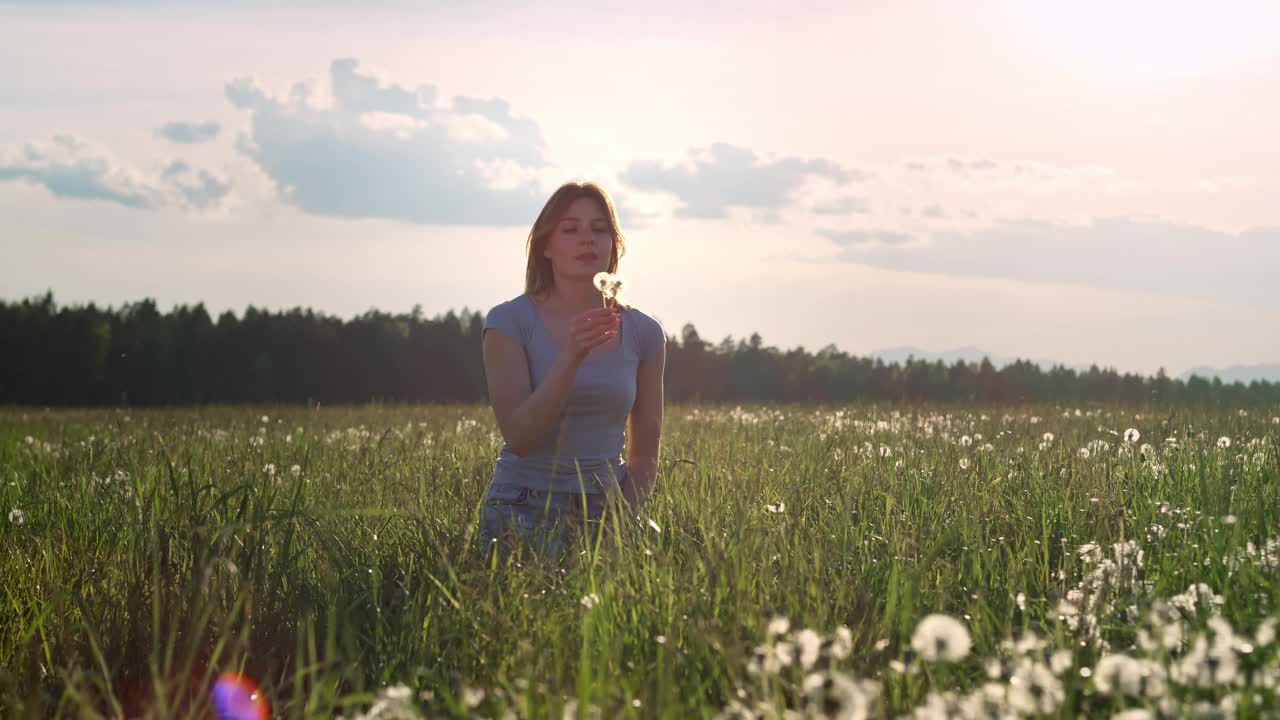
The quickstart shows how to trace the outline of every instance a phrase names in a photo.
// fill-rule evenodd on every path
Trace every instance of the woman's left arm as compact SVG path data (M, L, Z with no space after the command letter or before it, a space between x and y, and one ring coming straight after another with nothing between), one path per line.
M659 350L640 362L637 374L635 401L628 420L627 443L627 472L621 489L624 497L633 508L643 501L656 485L664 407L664 389L663 380L666 354L665 339Z

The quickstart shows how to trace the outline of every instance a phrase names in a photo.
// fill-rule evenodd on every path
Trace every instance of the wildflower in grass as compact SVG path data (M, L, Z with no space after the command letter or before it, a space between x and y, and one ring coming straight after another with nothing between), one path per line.
M1141 436L1139 431L1134 428L1128 428L1124 434L1124 442L1127 444L1137 442Z
M944 614L936 613L927 616L918 624L912 636L911 647L926 661L940 660L950 662L958 661L968 655L972 644L970 635L966 627L956 619Z
M852 649L852 635L848 626L840 625L830 637L823 641L822 652L827 656L834 659L843 659L850 656ZM876 651L883 650L888 644L887 640L883 640L876 643Z
M274 477L276 473L276 468L273 463L269 463L264 466L263 471L265 473L270 477Z
M1156 716L1151 709L1144 708L1131 708L1122 711L1113 716L1111 720L1156 720Z
M965 435L960 438L959 443L961 446L966 447L970 446L973 442L971 437L969 435Z
M1077 455L1082 459L1088 459L1091 454L1089 448L1083 447L1078 450Z
M302 470L299 464L293 464L290 469L290 474L295 478L299 477Z
M590 609L600 602L600 597L595 593L589 593L581 598L580 602L585 608Z
M785 615L775 614L769 620L766 627L766 636L770 638L783 635L787 633L790 627L790 621Z
M1265 647L1275 642L1277 635L1277 618L1273 617L1262 622L1257 630L1255 638L1256 644L1260 647Z
M777 514L785 512L785 503L781 502L771 503L765 506L766 511Z
M961 458L959 461L959 466L961 470L968 470L970 466L970 461L966 458Z
M1054 434L1050 432L1045 432L1042 437L1042 441L1045 443L1052 443L1055 438Z
M1228 449L1231 445L1231 439L1226 436L1221 436L1217 441L1217 447L1221 449Z
M1071 651L1066 649L1056 651L1051 655L1049 665L1052 672L1057 676L1062 676L1073 666L1074 662Z
M836 672L818 672L806 676L802 686L805 693L806 705L806 713L803 717L819 717L843 720L861 720L871 717L873 706L880 691L880 685L872 681L857 681L846 675Z
M24 524L25 520L25 514L21 509L15 508L8 513L8 519L11 524L18 525Z
M805 670L812 668L819 656L822 642L821 637L813 630L806 628L794 633L792 639L796 648L799 652L799 662Z
M754 650L747 667L748 672L753 674L776 675L783 669L791 666L795 659L794 645L789 642L781 641L758 645Z
M1238 522L1238 518L1233 514L1228 514L1220 518L1222 523L1226 525L1234 525Z
M942 692L932 691L926 696L924 704L914 709L911 717L920 720L948 720L969 717L965 707L966 699L954 691L949 690Z
M1224 604L1223 596L1216 594L1206 583L1196 583L1189 586L1187 590L1183 593L1170 597L1168 601L1172 606L1190 614L1196 613L1197 607L1207 609Z
M662 529L654 520L650 519L648 521L649 526L653 528L656 532L661 533Z
M462 690L462 698L466 707L470 709L478 707L485 698L486 693L483 688L473 688L469 686L464 686Z
M1233 684L1238 680L1238 661L1232 646L1231 636L1217 635L1212 645L1204 633L1196 636L1189 651L1181 658L1174 662L1170 669L1171 678L1180 685L1207 688Z
M1065 699L1065 688L1057 676L1042 662L1024 658L1018 665L1010 679L1008 697L1010 707L1017 713L1024 715L1049 715L1055 712Z
M1142 686L1145 668L1139 660L1125 655L1117 654L1102 656L1093 670L1093 680L1098 691L1104 695L1138 696L1142 694Z

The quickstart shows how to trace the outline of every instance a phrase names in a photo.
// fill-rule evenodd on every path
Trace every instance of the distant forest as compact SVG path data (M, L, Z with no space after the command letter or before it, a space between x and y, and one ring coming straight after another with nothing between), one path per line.
M487 398L481 351L482 313L465 310L427 318L418 307L406 315L369 311L349 321L302 309L270 312L249 307L240 317L228 311L213 319L201 303L162 312L150 298L114 309L89 306L58 307L51 293L18 302L0 302L0 404L75 406L247 403L482 402ZM759 333L736 341L730 336L714 344L702 339L692 324L685 324L679 337L668 336L666 394L668 401L777 402L888 402L1011 403L1020 402L1212 405L1232 407L1273 406L1280 403L1280 384L1257 382L1246 385L1193 377L1184 382L1161 373L1150 377L1094 367L1082 372L1060 366L1044 369L1023 360L998 369L989 362L949 364L912 359L902 364L849 355L830 345L814 353L765 346Z

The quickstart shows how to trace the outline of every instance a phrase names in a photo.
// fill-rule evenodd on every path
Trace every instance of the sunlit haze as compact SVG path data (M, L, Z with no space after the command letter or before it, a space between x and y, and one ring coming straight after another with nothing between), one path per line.
M1141 371L1280 362L1280 141L1280 4L1272 2L882 2L786 4L654 2L639 11L605 3L183 2L0 2L0 299L11 301L52 290L58 302L113 304L153 297L164 307L202 302L213 311L304 306L345 317L373 308L391 312L485 310L522 292L526 235L549 192L566 180L597 180L615 196L630 248L620 267L631 300L675 334L689 321L711 341L759 332L768 345L867 353L904 344L935 352L970 346L998 355Z

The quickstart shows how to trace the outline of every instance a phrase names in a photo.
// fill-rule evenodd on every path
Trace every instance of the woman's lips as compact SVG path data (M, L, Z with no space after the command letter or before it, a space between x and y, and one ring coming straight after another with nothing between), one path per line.
M593 254L584 254L575 257L582 262L592 262L596 260L597 256Z

